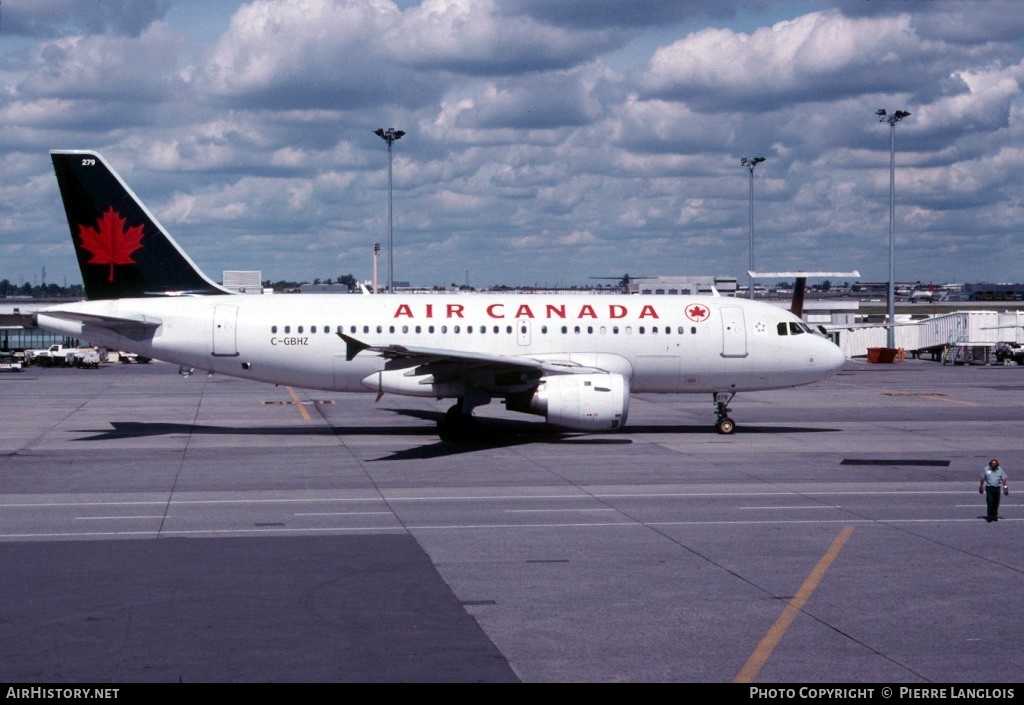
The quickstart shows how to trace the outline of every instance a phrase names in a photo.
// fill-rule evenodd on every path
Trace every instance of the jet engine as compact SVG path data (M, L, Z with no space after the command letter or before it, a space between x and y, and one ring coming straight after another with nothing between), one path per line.
M536 390L531 393L509 396L506 400L506 407L510 410L544 416L549 424L574 430L587 431L604 431L618 429L626 423L629 403L629 380L620 374L604 373L556 375L542 378Z

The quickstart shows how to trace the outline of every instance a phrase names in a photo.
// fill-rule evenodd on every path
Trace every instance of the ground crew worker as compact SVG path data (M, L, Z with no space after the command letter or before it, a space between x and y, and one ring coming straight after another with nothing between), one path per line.
M1008 495L1008 488L1007 475L1000 465L998 459L991 459L982 472L979 485L979 493L986 494L987 514L986 520L989 522L998 521L998 512L1000 501L1000 490L1003 495Z

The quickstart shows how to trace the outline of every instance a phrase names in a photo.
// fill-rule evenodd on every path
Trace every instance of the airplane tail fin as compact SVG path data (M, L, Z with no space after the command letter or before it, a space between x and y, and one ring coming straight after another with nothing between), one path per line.
M795 281L791 306L789 310L796 316L802 318L807 276L798 276Z
M72 150L54 150L50 152L88 299L136 298L152 296L227 294L231 293L208 278L191 260L103 158L97 152Z

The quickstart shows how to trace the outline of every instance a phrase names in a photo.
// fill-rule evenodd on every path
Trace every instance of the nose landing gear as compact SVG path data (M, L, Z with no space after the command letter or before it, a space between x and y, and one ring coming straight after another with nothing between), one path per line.
M729 410L728 405L736 394L732 392L720 393L713 393L716 417L715 428L717 433L724 435L728 435L733 433L735 429L735 422L728 416Z

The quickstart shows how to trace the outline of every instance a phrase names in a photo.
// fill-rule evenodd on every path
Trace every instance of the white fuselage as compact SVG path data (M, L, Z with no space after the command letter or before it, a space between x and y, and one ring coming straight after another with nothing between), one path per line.
M345 342L337 335L339 331L370 346L403 346L568 362L604 369L627 377L632 392L733 392L789 387L817 381L836 371L845 361L839 349L827 339L811 332L793 314L773 305L728 297L468 294L460 295L306 295L177 297L91 301L56 306L38 313L40 327L102 345L195 368L265 382L325 390L366 391L378 389L374 374L385 368L385 357L369 350L347 359ZM146 320L157 324L137 329L91 322L97 320ZM422 396L454 396L423 388ZM416 394L415 388L398 393Z

